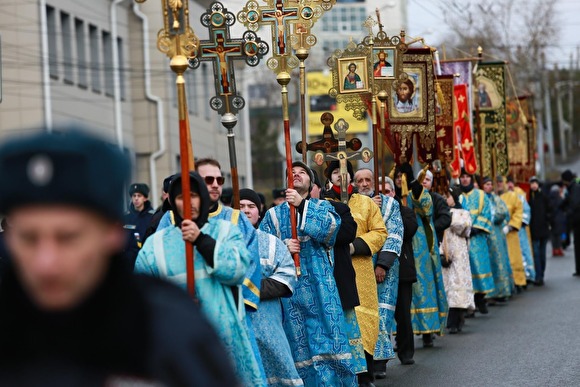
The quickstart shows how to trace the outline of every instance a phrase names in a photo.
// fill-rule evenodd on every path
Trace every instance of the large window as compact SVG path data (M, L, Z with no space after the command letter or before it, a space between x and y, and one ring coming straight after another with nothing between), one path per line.
M86 56L85 35L85 31L84 22L79 19L75 19L75 30L76 48L77 62L78 84L80 87L87 88L87 65Z
M91 86L93 91L100 93L101 91L101 77L100 70L101 72L100 59L99 34L96 26L90 25L89 26L90 52L91 74Z
M110 96L114 96L114 80L113 51L111 33L102 30L103 59L104 67L104 90L106 95Z
M72 52L72 45L71 18L69 14L61 11L60 16L61 21L62 41L63 62L64 74L64 81L71 84L74 83L73 61Z
M58 79L58 60L57 41L58 33L57 35L56 14L56 10L52 7L48 6L46 7L47 23L48 43L49 69L49 73L52 78Z
M124 51L123 40L121 37L117 37L118 64L119 66L119 78L121 99L124 100L126 97L126 88L125 84L126 80L125 73L126 70L124 60Z

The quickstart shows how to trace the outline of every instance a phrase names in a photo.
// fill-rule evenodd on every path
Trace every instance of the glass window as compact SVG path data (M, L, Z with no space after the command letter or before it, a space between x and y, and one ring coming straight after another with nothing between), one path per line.
M74 78L72 52L72 45L71 18L69 14L64 12L60 13L61 22L62 38L63 56L64 78L65 83L74 83Z
M100 93L101 89L100 59L99 36L97 27L89 24L90 53L91 73L91 86L93 91Z
M87 69L85 41L85 35L84 22L79 19L75 19L75 37L77 60L78 84L81 87L87 87Z
M58 33L57 35L56 18L56 12L53 7L47 6L46 9L47 22L48 44L49 68L49 73L52 78L58 79L58 62L57 41Z
M114 95L114 76L113 55L112 38L110 33L106 31L102 31L103 58L104 68L104 90L106 95L110 96Z

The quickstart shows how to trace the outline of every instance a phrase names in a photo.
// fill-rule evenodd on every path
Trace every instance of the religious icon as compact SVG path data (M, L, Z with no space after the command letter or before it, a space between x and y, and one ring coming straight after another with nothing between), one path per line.
M493 109L497 108L501 100L496 89L495 82L485 77L479 76L476 83L477 87L474 91L475 102L480 109Z
M339 84L341 93L358 92L368 91L367 58L344 58L338 60L339 74L339 78L343 81Z
M379 47L373 49L373 74L375 79L385 79L394 78L395 74L395 68L394 64L395 62L396 48L392 47Z
M425 68L423 65L415 65L411 66L404 66L403 71L407 74L406 78L395 81L393 85L392 96L390 99L390 113L393 118L398 121L401 119L411 119L413 123L418 119L423 119L425 114L427 103L426 99ZM435 113L435 108L432 112Z
M414 112L417 108L417 96L419 93L419 89L415 86L417 82L416 78L409 74L409 77L403 81L398 84L395 95L395 106L396 110L400 113L409 113Z

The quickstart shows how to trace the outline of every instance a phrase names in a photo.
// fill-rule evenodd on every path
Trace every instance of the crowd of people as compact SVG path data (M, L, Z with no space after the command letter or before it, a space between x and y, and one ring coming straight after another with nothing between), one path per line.
M462 333L466 319L489 313L488 306L507 302L531 286L544 286L547 243L551 239L553 257L561 256L571 234L580 237L580 226L571 215L580 210L580 191L570 170L563 172L561 182L542 188L537 178L531 177L527 194L509 177L477 177L463 170L456 184L436 176L426 167L415 174L410 164L398 166L375 187L373 170L329 162L322 178L306 164L295 160L291 171L293 187L273 191L276 202L267 210L264 195L247 188L239 191L240 210L231 208L223 192L224 179L219 162L210 158L196 160L196 170L189 173L190 197L184 195L181 173L166 178L163 183L163 204L155 211L148 200L149 187L138 183L129 185L130 209L123 214L118 195L127 186L128 162L119 151L88 136L46 134L6 144L0 151L0 178L14 183L0 187L0 210L6 217L3 226L8 249L0 251L2 274L0 285L0 310L11 318L0 318L0 346L10 350L0 352L0 381L23 382L55 377L64 384L89 377L110 380L110 374L135 376L175 384L262 386L373 386L376 379L387 378L387 362L398 357L402 365L414 365L415 336L421 336L424 348L433 347L435 336ZM194 245L195 302L187 298L186 241ZM192 218L184 218L184 202L190 202ZM110 182L108 190L99 189L97 180ZM174 283L181 291L151 277ZM125 229L119 233L118 221L122 220ZM297 216L293 231L292 208ZM577 255L575 276L580 274ZM92 149L91 158L82 151ZM62 168L74 162L75 168Z

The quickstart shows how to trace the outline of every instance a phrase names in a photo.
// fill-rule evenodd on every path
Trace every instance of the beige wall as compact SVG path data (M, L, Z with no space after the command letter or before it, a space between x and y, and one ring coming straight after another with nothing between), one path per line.
M134 180L160 186L164 177L178 171L177 158L179 151L178 120L173 87L175 77L169 68L169 59L157 50L157 33L162 26L161 8L158 1L147 1L139 7L149 18L149 28L146 36L149 42L151 74L151 93L162 100L166 148L165 154L155 162L157 182L152 182L149 164L150 155L159 149L157 104L146 98L143 56L143 25L133 11L133 0L126 0L116 7L118 36L123 39L123 59L125 94L122 104L123 143L134 151L135 163ZM44 102L40 12L39 2L13 2L0 2L0 33L2 37L3 69L3 100L0 104L0 138L12 132L44 125ZM57 31L61 31L59 12L63 10L70 15L73 25L72 33L73 77L72 83L63 81L64 74L62 36L56 36L59 70L58 79L50 78L50 98L53 126L74 123L86 125L115 140L115 100L104 92L105 72L101 71L101 92L94 92L91 87L91 71L88 69L88 88L79 87L79 74L76 64L77 53L74 32L74 18L85 20L85 50L87 64L90 59L88 24L96 25L100 37L102 31L111 32L111 0L76 1L64 0L47 0L48 4L57 10ZM213 69L208 63L206 82L201 69L187 76L190 111L190 123L195 157L216 157L220 162L226 175L229 171L229 159L225 129L220 126L218 113L209 108L208 97L214 96ZM241 128L239 124L235 127L239 174L243 178L247 174ZM206 8L191 2L191 25L203 40L208 32L202 28L198 17ZM99 51L101 69L104 64L102 42Z

